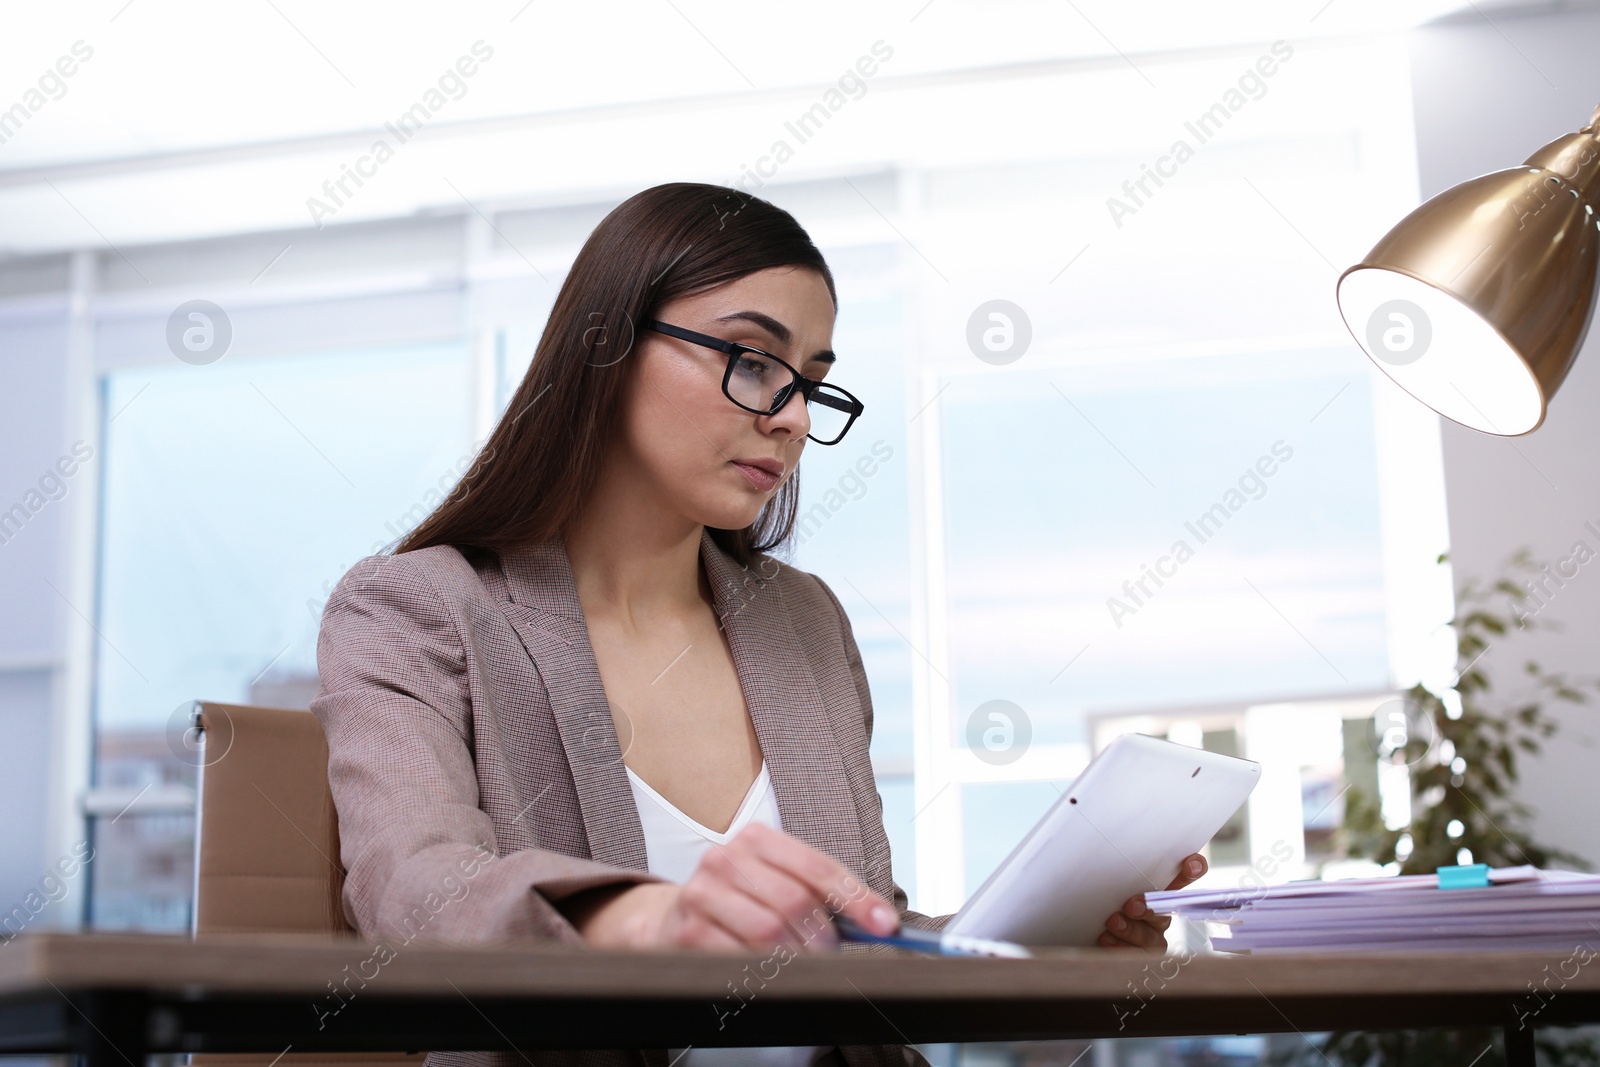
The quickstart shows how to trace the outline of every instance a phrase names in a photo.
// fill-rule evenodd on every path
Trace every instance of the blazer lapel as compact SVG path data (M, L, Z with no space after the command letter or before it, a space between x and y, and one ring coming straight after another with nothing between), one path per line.
M784 830L860 874L863 869L862 837L842 754L815 679L814 667L806 660L778 582L776 562L745 569L718 547L708 531L702 535L702 555L713 590L715 607L730 646L741 686L771 778Z
M552 540L501 554L501 566L511 598L504 606L505 613L537 665L571 771L592 859L627 869L648 870L647 851L610 710L591 645L567 554L561 540Z
M704 530L699 553L713 593L713 605L729 644L740 686L770 774L784 830L859 873L864 868L861 835L842 756L810 664L806 660L776 578L777 565L745 569L724 552ZM648 868L643 833L564 544L558 539L501 553L501 565L510 599L504 604L506 615L533 658L542 679L572 773L592 859L632 869Z

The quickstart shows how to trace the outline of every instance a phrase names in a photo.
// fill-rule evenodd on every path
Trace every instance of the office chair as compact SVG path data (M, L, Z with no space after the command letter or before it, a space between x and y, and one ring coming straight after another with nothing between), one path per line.
M328 749L320 723L311 712L196 701L192 713L192 730L204 747L198 770L193 937L225 933L315 933L350 936L355 933L345 920L341 900L344 872L340 865L337 818L327 778ZM288 1053L282 1054L192 1054L193 1067L313 1067L420 1067L427 1053Z

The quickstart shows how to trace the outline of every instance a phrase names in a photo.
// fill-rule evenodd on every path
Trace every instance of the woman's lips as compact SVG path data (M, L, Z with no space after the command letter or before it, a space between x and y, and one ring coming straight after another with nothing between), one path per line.
M746 464L732 461L734 466L747 478L754 487L763 492L769 491L778 484L779 476L761 468Z

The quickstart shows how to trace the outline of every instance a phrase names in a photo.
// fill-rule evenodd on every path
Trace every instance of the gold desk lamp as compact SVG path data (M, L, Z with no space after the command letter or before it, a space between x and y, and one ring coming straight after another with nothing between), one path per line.
M1343 321L1370 358L1400 386L1441 415L1475 430L1506 436L1527 434L1543 423L1549 401L1564 380L1584 340L1594 308L1600 269L1600 111L1598 107L1588 126L1539 148L1523 166L1491 173L1457 185L1422 204L1385 235L1360 263L1343 272L1336 293Z

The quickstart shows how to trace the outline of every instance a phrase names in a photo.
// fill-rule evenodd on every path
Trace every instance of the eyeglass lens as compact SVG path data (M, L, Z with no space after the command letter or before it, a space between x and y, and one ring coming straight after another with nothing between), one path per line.
M770 412L781 391L789 387L794 380L789 368L755 353L741 352L734 358L732 371L727 380L727 387L734 400L741 405L754 410ZM840 435L848 424L853 405L845 394L824 383L813 390L806 407L811 423L810 435L820 441L830 441Z

